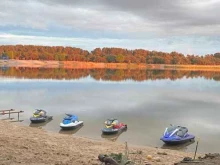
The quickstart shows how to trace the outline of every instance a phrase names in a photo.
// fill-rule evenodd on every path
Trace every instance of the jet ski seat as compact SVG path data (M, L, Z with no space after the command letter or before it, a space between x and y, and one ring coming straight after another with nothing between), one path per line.
M185 127L181 127L178 131L176 135L180 137L184 137L184 136L188 131L189 130Z

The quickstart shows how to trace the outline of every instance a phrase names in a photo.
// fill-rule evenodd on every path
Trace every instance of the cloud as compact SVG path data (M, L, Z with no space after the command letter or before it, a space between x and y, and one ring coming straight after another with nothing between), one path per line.
M206 37L177 37L155 38L148 38L147 40L143 39L122 39L100 38L96 39L90 38L84 38L80 37L76 38L72 37L59 37L37 36L20 35L8 34L0 33L0 44L13 45L19 44L28 45L34 45L57 46L69 46L82 48L90 51L98 47L119 47L129 49L136 49L140 48L149 50L164 51L168 52L177 51L181 52L185 54L193 53L202 55L206 54L218 52L218 45L220 44L220 40L218 38Z
M88 1L82 0L67 0L63 1L57 0L9 0L5 1L0 1L0 34L12 34L11 40L1 36L0 44L21 44L58 45L74 45L78 47L85 48L90 50L96 47L101 47L105 46L112 47L124 47L132 49L137 48L141 48L153 50L170 51L179 51L183 53L193 53L197 54L216 53L213 51L217 51L217 45L219 44L220 28L220 17L217 17L220 13L219 9L220 5L220 1L214 0L171 0L167 1L161 0L140 0L136 1L130 0L92 0ZM34 37L31 40L30 36Z
M4 26L9 25L16 26L29 27L35 29L41 29L48 30L48 26L64 26L74 29L72 30L78 29L82 29L98 31L100 30L105 31L124 31L124 28L131 32L136 30L134 26L130 26L130 24L142 24L140 19L134 15L120 11L114 12L106 10L107 11L98 10L94 8L79 6L75 5L69 6L64 6L59 4L55 5L49 5L46 3L35 1L13 1L9 0L8 2L0 2L0 7L1 11L0 18L1 20L0 25Z
M115 1L117 0L112 0L110 1L103 1L107 3L106 4L118 9L122 11L126 11L134 14L142 18L146 22L150 22L157 27L160 27L161 31L169 34L173 33L184 34L214 34L219 33L220 18L215 16L220 14L219 8L220 6L220 1L214 0L209 1L199 0L171 0L167 1L161 0L148 1L142 0L137 1L127 0Z
M57 46L69 46L82 48L90 51L98 47L119 47L129 49L137 49L139 48L149 50L163 51L167 52L178 51L182 53L187 54L191 53L203 55L211 53L216 53L218 50L218 46L220 43L219 37L179 37L181 36L173 37L151 38L145 39L123 39L103 38L99 38L65 37L52 37L44 36L22 35L17 35L5 33L0 33L0 44L13 45L17 44L30 45L34 45Z
M144 0L135 1L131 0L110 0L112 1L104 0L97 0L87 1L83 0L79 1L77 0L73 1L43 0L38 1L34 0L23 0L25 1L17 0L0 1L0 18L1 20L0 25L4 26L8 25L28 27L38 29L43 29L48 30L48 27L52 25L60 25L69 27L73 29L84 29L94 31L112 31L126 33L151 33L155 35L164 35L168 33L169 35L178 34L178 35L185 34L201 34L203 35L220 33L220 18L215 16L220 14L219 8L220 6L220 2L215 0L208 1L200 0L171 0L167 1L161 0L148 1Z

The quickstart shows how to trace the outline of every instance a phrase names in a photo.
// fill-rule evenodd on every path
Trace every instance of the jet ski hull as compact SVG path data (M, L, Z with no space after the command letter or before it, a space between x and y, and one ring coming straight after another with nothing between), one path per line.
M165 143L171 145L176 145L185 143L191 141L193 141L195 137L194 135L188 134L188 135L182 138L177 138L179 139L172 137L161 137L160 140L161 140Z
M102 129L102 133L106 135L116 134L119 133L119 132L127 129L127 126L126 125L118 129L108 128L104 128Z
M48 116L46 117L31 117L30 120L32 123L40 123L45 122L49 120L52 120L52 116Z
M66 130L70 130L78 128L78 127L83 125L83 121L79 121L76 123L67 123L69 124L60 123L60 125L61 129Z

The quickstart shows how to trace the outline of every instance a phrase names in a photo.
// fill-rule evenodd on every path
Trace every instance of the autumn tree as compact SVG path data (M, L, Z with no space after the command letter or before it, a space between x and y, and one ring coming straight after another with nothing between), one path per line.
M203 56L195 55L184 55L180 53L176 52L167 53L167 52L156 51L152 51L141 49L130 50L121 48L96 48L90 52L82 49L73 47L53 46L52 47L48 46L19 45L2 45L0 48L0 56L4 55L6 54L10 59L29 60L53 60L62 61L66 60L71 61L82 61L91 62L116 63L114 62L121 63L134 63L161 64L165 64L190 65L188 64L197 65L220 65L220 53L208 54Z
M124 61L124 56L120 54L119 53L116 57L116 62L121 63L125 62Z

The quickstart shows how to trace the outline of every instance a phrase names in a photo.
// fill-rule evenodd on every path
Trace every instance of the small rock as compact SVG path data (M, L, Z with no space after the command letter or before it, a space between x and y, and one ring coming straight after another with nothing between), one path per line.
M151 165L149 162L145 161L144 160L144 165Z
M26 146L24 146L21 148L28 149L28 147Z
M157 152L158 155L169 155L165 152Z
M159 157L155 157L154 160L157 162L161 162L161 159Z
M150 163L146 163L143 165L152 165Z
M186 162L190 161L193 161L193 159L189 157L186 157L182 160L184 161L188 161Z

